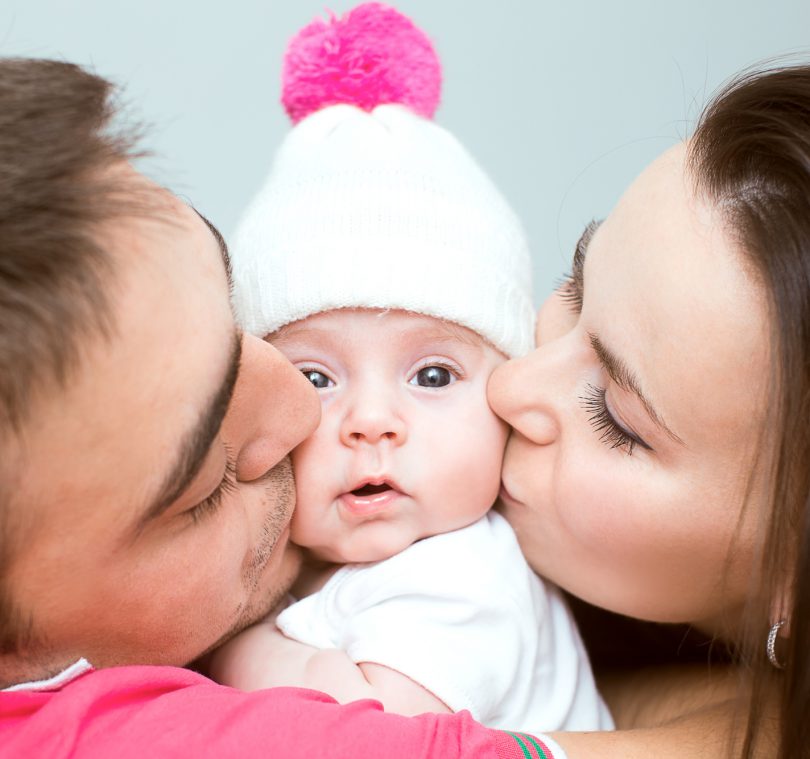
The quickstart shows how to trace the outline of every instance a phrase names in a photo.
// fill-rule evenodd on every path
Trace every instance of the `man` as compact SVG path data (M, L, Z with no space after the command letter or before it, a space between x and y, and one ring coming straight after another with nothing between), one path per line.
M16 113L24 129L14 129L4 102L3 321L3 502L4 610L0 680L4 684L50 675L83 656L99 667L137 663L185 663L266 613L287 592L300 561L285 531L295 501L287 452L310 432L318 417L318 403L303 377L263 342L237 332L229 308L224 243L191 208L137 174L125 160L124 144L87 129L105 118L106 83L58 63L5 63L1 82L8 102L14 88L35 110Z
M484 729L465 715L427 715L411 719L384 714L374 701L340 706L324 695L289 688L241 694L181 668L267 613L286 593L299 569L300 555L287 536L295 496L288 454L318 423L319 401L310 383L268 344L239 332L230 312L226 246L217 231L194 210L136 172L130 164L131 139L110 132L109 83L69 64L34 60L0 60L0 599L0 711L0 754L18 756L198 755L281 756L537 756L539 742Z

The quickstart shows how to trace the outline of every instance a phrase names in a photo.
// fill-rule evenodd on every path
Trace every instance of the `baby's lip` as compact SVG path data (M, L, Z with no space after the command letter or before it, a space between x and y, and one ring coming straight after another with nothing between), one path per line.
M364 520L378 518L388 513L400 503L402 498L407 496L399 488L396 482L389 478L383 477L359 479L352 489L340 495L338 500L342 507L343 512L348 518Z
M364 478L356 482L353 487L346 492L346 495L351 495L357 497L373 497L382 493L390 491L394 491L404 494L398 485L392 478L384 477L374 477L370 478Z

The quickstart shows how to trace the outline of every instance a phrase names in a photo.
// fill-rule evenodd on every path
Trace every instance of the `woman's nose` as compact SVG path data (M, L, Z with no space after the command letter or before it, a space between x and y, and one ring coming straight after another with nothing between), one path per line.
M487 389L488 400L493 411L517 431L538 445L548 445L557 440L560 432L559 415L555 396L559 395L559 388L553 387L554 373L546 363L545 348L538 348L526 356L508 361L496 368L490 377Z
M398 403L391 395L374 388L366 386L357 389L349 400L340 428L340 439L343 444L350 447L362 444L376 444L386 440L395 445L401 445L407 441L407 426Z
M277 350L256 336L244 335L238 380L223 428L223 436L236 454L236 478L246 483L262 477L313 431L319 423L321 406L317 393L309 381Z

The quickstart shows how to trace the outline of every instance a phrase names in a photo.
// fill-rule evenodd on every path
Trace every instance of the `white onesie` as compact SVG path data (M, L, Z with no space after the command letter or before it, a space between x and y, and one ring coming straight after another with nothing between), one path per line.
M321 590L293 604L278 615L277 624L286 635L317 648L342 648L355 663L372 662L397 670L423 686L454 711L468 709L475 719L490 727L534 733L558 730L596 730L613 728L611 716L596 689L590 666L572 617L556 588L540 580L526 564L512 529L501 515L492 512L466 528L420 540L395 556L377 563L348 565L339 569Z

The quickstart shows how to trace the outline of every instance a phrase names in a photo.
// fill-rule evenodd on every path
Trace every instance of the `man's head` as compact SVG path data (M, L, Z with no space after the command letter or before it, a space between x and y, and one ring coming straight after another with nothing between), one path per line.
M185 663L264 613L287 588L297 570L298 556L287 546L287 528L294 499L287 454L317 423L318 401L308 382L269 346L236 330L229 305L224 243L196 212L134 171L127 162L129 141L109 135L109 84L66 63L21 60L0 62L0 502L0 684L40 675L83 655L98 667L120 663Z

